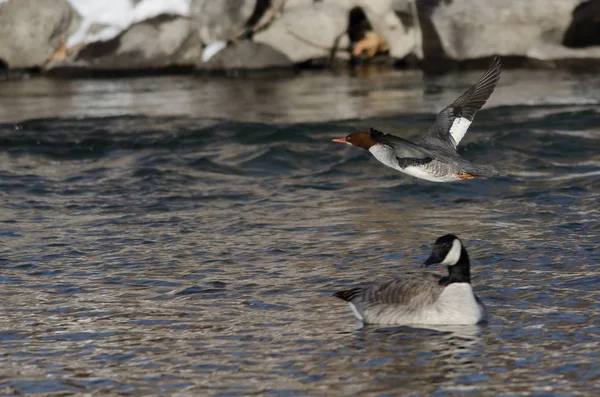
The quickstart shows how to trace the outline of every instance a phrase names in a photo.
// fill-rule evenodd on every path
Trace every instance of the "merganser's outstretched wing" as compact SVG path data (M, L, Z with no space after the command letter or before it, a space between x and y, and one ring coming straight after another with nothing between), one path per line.
M425 146L445 146L455 150L458 145L466 133L475 116L476 112L480 110L492 94L500 78L501 70L500 58L494 58L489 68L476 84L471 87L451 104L440 112L437 117L436 121L423 136L419 142Z

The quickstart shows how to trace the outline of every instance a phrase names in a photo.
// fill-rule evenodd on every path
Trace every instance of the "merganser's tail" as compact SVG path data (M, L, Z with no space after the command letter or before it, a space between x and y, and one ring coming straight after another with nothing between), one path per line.
M469 164L465 169L465 173L474 175L475 176L489 177L498 176L499 172L495 168L491 166L474 164Z

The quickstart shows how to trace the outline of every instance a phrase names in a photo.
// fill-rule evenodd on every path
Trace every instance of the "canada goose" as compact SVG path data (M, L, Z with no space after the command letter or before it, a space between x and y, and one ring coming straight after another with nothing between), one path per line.
M333 295L348 302L356 318L364 323L397 325L420 324L433 324L474 325L486 319L486 308L472 290L470 275L470 264L468 254L458 237L448 234L437 239L433 246L431 255L425 262L426 266L436 264L447 265L448 275L443 277L427 273L417 276L409 276L392 280L366 288L358 288L337 292Z

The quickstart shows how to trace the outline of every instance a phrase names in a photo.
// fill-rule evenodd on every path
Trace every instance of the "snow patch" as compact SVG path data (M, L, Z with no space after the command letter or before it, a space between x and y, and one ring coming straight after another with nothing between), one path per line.
M206 62L215 55L222 50L227 47L227 42L225 41L217 41L207 45L204 49L201 56L202 62Z
M72 7L81 15L82 19L79 29L70 36L67 42L67 48L78 44L110 40L135 23L155 17L162 14L167 14L183 16L189 16L190 0L143 0L135 5L129 0L68 0ZM89 33L90 27L96 24L102 27L95 33Z

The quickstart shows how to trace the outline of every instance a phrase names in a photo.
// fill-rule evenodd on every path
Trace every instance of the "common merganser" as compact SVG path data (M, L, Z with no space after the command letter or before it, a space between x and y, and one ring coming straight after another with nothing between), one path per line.
M473 291L470 280L470 261L466 250L456 235L448 234L437 239L433 247L431 255L425 262L425 266L434 264L447 265L448 276L441 276L428 273L396 279L366 288L358 288L337 292L332 295L348 302L356 318L364 323L371 324L403 325L418 324L443 325L474 325L486 319L487 313L484 305Z
M343 138L333 139L334 142L344 143L366 149L379 161L389 167L418 178L434 182L447 182L478 177L497 176L498 172L491 166L478 165L464 159L457 153L456 148L466 133L477 111L481 109L493 92L500 78L500 58L495 58L487 71L476 84L471 87L450 105L439 113L435 122L416 144L405 139L373 129L369 132L354 132Z

